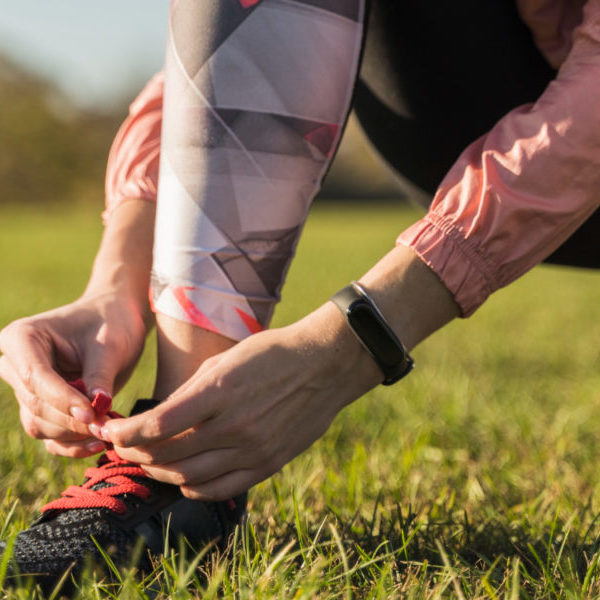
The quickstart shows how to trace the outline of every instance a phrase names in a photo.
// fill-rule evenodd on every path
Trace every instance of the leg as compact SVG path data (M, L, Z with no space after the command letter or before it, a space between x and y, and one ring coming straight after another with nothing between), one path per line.
M370 139L389 164L416 188L422 190L420 196L426 206L445 174L465 147L492 127L497 120L512 109L522 104L535 101L556 74L534 45L530 32L520 19L514 3L503 0L463 0L452 3L442 2L424 3L414 0L390 3L383 0L373 0L360 82L357 88L355 107L361 123ZM566 264L600 267L600 253L593 234L600 219L600 212L595 214L547 260Z
M228 338L186 322L158 313L156 317L157 329L157 373L153 397L162 400L175 390L186 382L206 359L231 347L235 342Z
M167 63L161 165L153 273L153 297L158 316L159 360L156 393L160 398L185 381L204 359L268 325L309 207L337 145L350 105L362 42L364 0L323 0L203 1L181 0L172 8Z

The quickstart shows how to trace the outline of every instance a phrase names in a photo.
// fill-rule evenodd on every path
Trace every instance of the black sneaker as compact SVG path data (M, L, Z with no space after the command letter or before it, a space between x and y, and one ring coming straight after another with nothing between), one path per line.
M42 516L28 529L18 534L13 547L11 573L34 577L44 590L51 590L69 568L75 576L89 563L106 568L106 561L96 545L101 547L118 567L132 565L132 553L141 542L143 549L138 566L144 573L151 570L151 558L161 556L166 546L178 549L178 538L183 535L194 550L200 550L213 541L219 549L224 549L232 533L245 516L247 494L243 494L227 501L217 502L204 502L185 499L177 486L163 483L147 477L139 465L120 459L114 450L108 450L100 458L96 467L86 469L84 485L67 487L61 498L42 507ZM157 405L155 400L138 400L131 414L142 412ZM7 545L0 541L0 554Z

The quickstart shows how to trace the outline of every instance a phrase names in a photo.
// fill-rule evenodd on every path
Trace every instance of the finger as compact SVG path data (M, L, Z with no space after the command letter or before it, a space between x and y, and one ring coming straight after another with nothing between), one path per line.
M0 356L0 378L3 379L17 394L17 389L24 390L18 377L7 358L4 356Z
M105 444L98 440L94 440L85 442L61 442L54 440L45 440L44 443L47 450L52 454L73 458L83 458L88 457L103 451L106 449Z
M60 428L88 438L90 434L88 425L80 422L73 417L66 415L49 404L47 404L40 398L31 394L26 394L19 398L20 403L28 408L30 412L41 420L46 422L51 423Z
M63 441L72 441L85 439L89 437L89 433L85 430L85 426L82 427L82 431L78 433L55 424L40 418L33 414L28 406L33 403L33 395L24 387L9 363L4 356L0 358L0 376L12 387L20 406L20 416L23 427L27 434L34 438L39 439L51 438L52 439L59 439Z
M42 430L49 435L41 434L38 424L31 421L26 425L25 420L21 419L26 432L33 437L39 439L47 437L50 438L62 438L71 435L72 439L83 439L90 436L86 425L79 423L73 419L66 418L63 414L49 406L44 411L46 418L38 417L33 411L34 407L39 406L39 401L32 393L27 390L17 375L12 366L4 355L0 359L0 376L12 387L21 408L26 408L28 413L33 417L34 416L41 422L48 424L54 424L55 429L51 430L47 426ZM33 433L34 429L39 435ZM63 432L59 434L58 431Z
M198 485L216 478L235 469L245 468L248 466L237 447L228 449L205 452L177 462L164 465L147 465L142 463L145 472L154 479L179 486Z
M31 328L29 330L22 328L19 335L13 335L7 334L5 329L0 335L0 349L9 362L22 384L31 393L37 406L29 406L33 413L47 420L54 420L49 417L46 408L50 407L69 418L63 420L63 426L74 419L83 423L90 423L95 417L87 399L73 388L59 375L52 368L51 362L52 350L51 343L40 336L39 332Z
M20 418L23 428L28 435L36 439L52 439L63 442L80 442L84 440L91 441L90 435L84 435L75 433L57 426L55 424L44 421L31 413L25 404L20 407Z
M102 430L104 426L111 418L105 415L100 417L99 417L92 423L88 427L90 432L94 437L104 441L108 441L103 436Z
M28 406L33 400L33 396L24 386L9 362L3 355L0 359L0 375L12 388L15 396L20 406Z
M102 393L108 396L112 397L116 377L121 367L119 364L118 354L111 346L96 340L86 352L83 363L82 374L82 378L92 396L98 393Z
M103 427L103 437L121 448L136 446L141 446L167 439L188 429L192 425L203 422L215 416L213 408L216 395L222 396L227 394L216 386L211 377L205 376L200 379L193 378L163 402L153 409L132 417L112 420Z
M222 427L217 427L213 421L200 424L170 438L147 445L124 448L116 446L121 457L128 460L146 465L163 464L179 461L206 451L229 448L239 445L239 434L225 431Z
M221 501L230 499L248 490L255 484L268 476L253 470L237 470L225 474L212 480L199 485L185 486L181 486L181 491L184 496L190 499L205 501Z

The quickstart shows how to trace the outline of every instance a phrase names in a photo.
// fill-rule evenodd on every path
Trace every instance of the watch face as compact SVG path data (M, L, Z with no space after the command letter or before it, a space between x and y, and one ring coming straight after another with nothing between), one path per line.
M347 314L348 321L356 333L362 340L372 353L376 355L380 361L387 365L393 366L405 360L405 355L398 343L394 343L395 335L391 329L386 325L367 302L361 301L357 301L348 307Z

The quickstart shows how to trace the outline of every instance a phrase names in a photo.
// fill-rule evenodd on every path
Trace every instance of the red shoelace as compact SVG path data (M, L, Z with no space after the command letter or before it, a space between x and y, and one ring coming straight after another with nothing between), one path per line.
M108 415L114 418L121 418L122 416L118 413L110 411L112 404L112 397L100 392L95 394L93 399L91 401L91 406L98 417ZM78 379L68 383L83 395L87 396L87 389L83 379Z
M114 497L123 494L131 494L144 499L149 497L150 491L147 487L132 480L131 477L148 477L138 464L121 459L113 449L108 449L101 457L98 462L98 466L86 469L85 474L87 481L80 486L69 486L61 495L62 497L47 504L42 507L42 512L53 510L63 510L85 508L106 508L120 514L126 513L127 507L124 501ZM90 403L98 416L107 415L113 418L123 418L120 414L111 410L112 401L111 397L101 393L97 393ZM79 379L69 383L83 394L87 395L85 383ZM96 490L90 489L95 485L104 482L111 485ZM235 511L236 505L231 498L228 503L230 509Z
M126 513L127 508L126 504L116 496L123 494L131 494L145 499L150 495L150 491L147 487L132 480L131 477L147 477L141 467L124 460L119 457L114 450L107 450L100 460L97 467L86 468L85 475L87 481L81 486L72 485L62 492L62 497L47 504L42 508L42 512L82 508L106 508L120 514ZM112 485L96 490L90 489L95 485L104 482Z
M142 468L137 464L121 459L113 449L109 449L101 457L98 462L98 466L89 468L85 472L86 482L80 486L69 486L61 495L62 497L49 503L42 507L42 512L83 508L106 508L119 514L125 513L127 509L126 503L114 496L125 494L131 494L145 499L150 495L150 491L147 487L132 480L131 477L147 477ZM97 393L90 403L98 416L108 415L114 418L122 418L118 413L110 411L112 400L108 395ZM82 393L86 395L86 388L84 382L80 379L69 383ZM111 484L96 490L90 488L101 483Z

